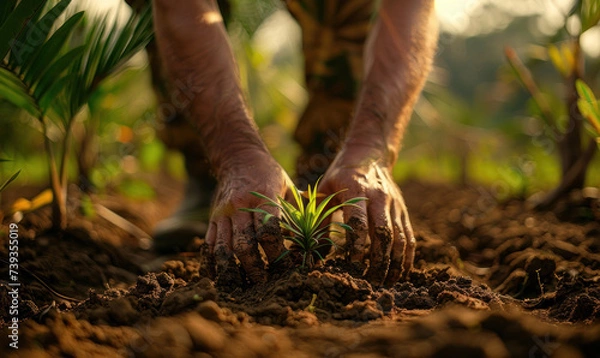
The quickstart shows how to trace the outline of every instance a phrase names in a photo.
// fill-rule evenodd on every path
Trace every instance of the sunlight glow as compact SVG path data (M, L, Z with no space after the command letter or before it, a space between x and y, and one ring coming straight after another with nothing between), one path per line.
M216 11L212 11L204 14L202 16L200 21L204 23L209 25L223 22L223 20L220 13Z
M436 11L442 30L454 33L460 33L465 31L469 26L471 13L480 5L481 0L456 1L457 0L436 0L435 3Z

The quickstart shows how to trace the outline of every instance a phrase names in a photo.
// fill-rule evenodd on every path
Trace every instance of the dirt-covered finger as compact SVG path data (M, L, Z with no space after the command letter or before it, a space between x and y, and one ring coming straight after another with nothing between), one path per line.
M392 204L391 212L393 232L393 238L392 249L390 259L390 265L385 282L385 286L391 286L399 280L402 272L402 265L404 258L404 254L406 243L406 238L402 226L402 205L395 200Z
M416 241L413 230L407 210L404 208L402 215L402 229L406 242L404 250L403 261L403 271L402 275L406 278L413 266L414 259L415 255L416 245Z
M375 200L369 203L369 235L371 239L371 244L369 256L370 260L370 264L367 274L367 279L375 285L382 285L387 274L390 264L390 259L392 247L393 237L392 221L390 215L390 202L387 195L382 195Z
M273 207L266 207L263 209L273 216L269 218L265 223L263 214L254 213L254 223L257 239L267 257L269 264L273 264L283 253L285 249L283 242L283 238L279 222L280 220L280 214L278 209Z
M232 227L230 217L222 217L214 220L215 240L213 255L216 268L216 285L222 287L236 287L241 285L242 281L238 266L237 265L233 251L232 236Z
M261 258L254 228L254 219L251 213L242 211L238 211L233 215L232 219L233 251L239 260L249 279L254 283L262 282L266 281L266 274L264 261Z
M352 230L346 230L346 248L348 257L351 262L362 262L364 259L368 232L368 226L367 205L365 201L361 201L352 206L347 206L343 208L344 223L352 228Z
M206 255L205 260L207 267L208 272L212 280L216 278L216 262L214 252L215 254L215 249L217 232L217 228L216 223L211 221L209 224L206 236Z

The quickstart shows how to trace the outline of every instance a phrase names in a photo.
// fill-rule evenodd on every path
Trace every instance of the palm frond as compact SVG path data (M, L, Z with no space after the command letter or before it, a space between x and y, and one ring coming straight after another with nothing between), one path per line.
M63 50L75 27L82 17L83 13L76 14L65 21L63 25L55 31L51 31L55 23L72 0L62 0L42 15L42 11L50 1L28 1L22 0L7 17L2 27L11 26L21 29L18 31L0 32L0 54L8 59L0 65L0 95L17 106L25 110L36 118L40 118L47 112L52 101L42 101L50 89L55 88L57 83L62 83L67 69L77 57L81 55L81 51L70 52L67 57L63 56Z
M9 52L14 39L18 37L19 33L23 30L27 22L33 18L44 6L47 0L21 0L15 7L15 1L9 1L1 7L4 7L10 11L6 13L2 12L4 18L0 27L0 59L4 59Z
M104 79L116 72L121 66L137 53L144 48L153 37L152 18L151 10L149 6L139 14L132 13L125 24L121 25L115 20L109 21L106 15L102 16L96 15L90 16L82 24L79 30L84 34L81 46L83 46L83 53L80 61L76 61L70 72L78 74L72 81L68 83L59 99L55 109L58 113L67 111L67 118L73 118L89 100L91 96Z

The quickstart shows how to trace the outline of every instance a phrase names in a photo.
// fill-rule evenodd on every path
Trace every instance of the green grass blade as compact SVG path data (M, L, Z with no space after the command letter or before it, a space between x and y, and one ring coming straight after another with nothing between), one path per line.
M285 250L281 255L276 258L274 262L276 263L278 262L286 256L290 254L290 251L289 250Z
M346 190L345 188L345 190L341 190L330 195L323 200L317 208L316 210L316 214L320 219L316 224L316 225L320 225L324 220L324 219L328 217L327 212L323 215L322 216L323 212L331 200L340 193Z
M304 203L301 195L299 190L295 187L295 186L291 188L291 191L293 195L296 205L298 209L301 213L304 213L305 211Z
M252 191L251 194L257 197L265 200L269 202L278 205L276 206L280 206L278 202L260 193Z
M240 211L255 213L263 214L264 216L262 221L263 225L267 223L268 220L272 217L274 217L274 215L268 212L263 209L257 208L241 208Z
M309 243L301 239L302 238L303 238L302 236L296 237L292 236L288 236L287 239L295 243L303 250L308 250L309 248Z
M342 209L343 208L348 206L352 206L359 207L355 204L358 203L358 202L368 200L366 197L358 197L346 201L346 202L340 204L332 207L325 212L321 218L321 219L317 225L321 225L324 220L335 212Z
M291 225L288 224L284 222L280 223L282 224L280 225L284 227L284 228L292 233L293 233L299 237L303 237L303 234L296 228Z
M334 224L342 228L347 231L353 231L353 228L350 226L344 223L340 222L332 222L332 224Z
M0 186L0 192L1 192L12 182L17 178L21 171L21 169L14 174L6 181Z

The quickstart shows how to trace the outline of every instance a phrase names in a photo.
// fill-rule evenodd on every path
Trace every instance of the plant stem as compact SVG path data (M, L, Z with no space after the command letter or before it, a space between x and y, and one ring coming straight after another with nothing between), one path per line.
M52 208L52 222L53 228L61 230L66 228L66 198L61 187L61 181L57 170L55 157L51 142L48 136L47 126L44 115L42 113L39 119L42 124L43 128L44 143L48 158L49 171L51 190L53 195Z
M597 146L594 140L591 140L585 151L580 157L569 169L564 175L560 183L553 191L548 194L539 202L535 206L536 209L546 209L554 204L559 199L572 190L577 188L577 184L581 178L585 179L585 175L587 171L587 168L597 150Z
M65 129L65 133L63 138L60 168L60 178L61 186L66 193L68 175L67 174L67 170L68 156L71 142L72 134L72 130L74 119L72 118L68 123L67 127Z

